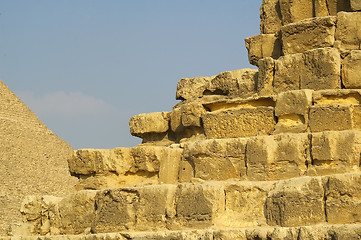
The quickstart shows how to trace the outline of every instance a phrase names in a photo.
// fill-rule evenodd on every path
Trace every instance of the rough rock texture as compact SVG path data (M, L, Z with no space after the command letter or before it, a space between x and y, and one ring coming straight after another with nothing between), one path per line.
M11 92L4 83L0 81L0 129L2 137L0 143L1 160L0 169L0 176L2 176L2 182L0 190L0 235L4 234L8 225L22 220L19 211L21 200L27 195L48 195L64 196L75 190L76 179L71 177L67 165L66 159L71 156L73 151L70 145L59 138L46 127L27 107L24 103Z

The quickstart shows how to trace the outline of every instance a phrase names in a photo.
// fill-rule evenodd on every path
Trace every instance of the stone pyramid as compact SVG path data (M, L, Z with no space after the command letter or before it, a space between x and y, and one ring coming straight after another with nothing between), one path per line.
M21 211L30 236L18 237L26 239L110 239L239 239L243 240L272 239L292 239L296 240L315 239L360 239L361 235L361 78L361 1L354 0L264 0L261 9L261 35L246 39L250 62L257 66L259 70L245 69L224 72L216 76L181 79L178 84L176 98L182 101L170 111L137 115L130 119L130 133L143 139L143 143L133 148L97 149L78 149L69 160L70 172L80 179L76 193L61 199L47 196L28 196L23 202Z
M42 195L46 194L60 196L65 196L75 191L74 187L78 181L77 179L70 176L66 159L72 156L74 150L68 144L59 138L46 127L14 93L0 80L0 130L1 134L0 145L0 235L6 234L9 223L22 222L22 217L19 210L23 198L28 195Z

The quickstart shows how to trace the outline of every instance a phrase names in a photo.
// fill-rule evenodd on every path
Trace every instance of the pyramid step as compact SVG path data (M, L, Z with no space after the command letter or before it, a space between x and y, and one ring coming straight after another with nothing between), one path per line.
M350 224L359 222L361 218L361 198L359 193L361 189L361 173L314 177L304 177L285 180L264 182L230 181L180 184L176 185L155 185L140 187L116 188L95 191L87 190L80 191L63 199L40 198L30 197L24 200L21 210L24 218L28 223L32 224L36 234L80 234L84 232L103 233L125 231L149 231L199 229L233 227L276 226L287 227L310 226L320 224Z

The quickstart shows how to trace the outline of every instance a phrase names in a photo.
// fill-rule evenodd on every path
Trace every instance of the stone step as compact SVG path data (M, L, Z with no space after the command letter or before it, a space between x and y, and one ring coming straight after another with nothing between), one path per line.
M29 197L24 200L21 209L25 221L30 224L34 234L80 234L84 232L103 233L126 231L155 231L239 227L274 226L289 227L310 226L321 224L349 224L358 223L361 219L361 173L332 175L319 177L303 177L277 181L230 181L195 183L188 183L173 185L162 184L139 187L115 188L95 191L89 190L79 191L63 199L48 197Z
M361 224L344 224L340 225L322 224L315 226L291 227L265 227L243 228L227 228L217 229L195 230L162 231L152 232L128 232L106 233L91 234L69 235L32 236L26 236L0 237L0 240L139 240L143 239L156 240L169 240L173 239L182 240L267 240L271 239L276 240L331 240L335 239L344 240L358 240L361 234Z

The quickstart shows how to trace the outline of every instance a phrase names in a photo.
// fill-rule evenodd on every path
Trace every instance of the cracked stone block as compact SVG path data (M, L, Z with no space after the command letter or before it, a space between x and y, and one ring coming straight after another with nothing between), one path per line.
M260 96L269 96L273 94L273 84L274 80L275 64L275 60L270 57L266 57L268 58L260 59L258 63L259 67L259 71L257 85L257 91Z
M261 12L260 16L261 18L261 26L260 24L261 33L266 34L270 34L278 32L279 30L282 26L282 17L281 12L280 5L278 0L263 0L262 5L260 10Z
M352 89L357 89L361 88L361 77L360 79L361 73L361 51L359 50L352 50L345 58L342 63L342 82L345 87L345 88Z
M268 224L272 226L280 226L284 227L317 225L315 224L325 223L324 195L324 191L321 179L308 177L301 178L298 178L277 182L274 188L270 192L266 200L265 213Z
M247 168L247 175L248 179L258 181L283 179L301 176L303 176L307 169L306 163L310 162L309 149L309 141L308 134L282 134L271 136L264 136L251 138L248 142L246 150Z
M274 85L274 92L279 93L291 90L300 90L300 73L303 67L303 55L299 53L300 54L293 54L280 57L279 59L275 61Z
M300 21L304 19L315 17L313 15L313 2L308 0L299 0L295 1L285 0L279 0L280 8L282 17L282 21L284 25Z
M208 139L227 138L247 137L251 136L260 135L264 135L273 133L275 124L274 113L274 107L255 107L253 108L245 108L224 110L220 110L206 113L203 117L203 122L204 126L205 134Z
M336 20L336 16L329 16L325 17L312 18L295 23L284 26L281 28L282 40L282 50L285 55L290 54L300 53L317 48L332 47L334 44L335 38Z
M361 38L361 30L359 26L359 22L361 21L361 12L339 12L337 15L337 28L335 38L336 36L336 41L339 41L341 51L347 52L350 50L360 50Z
M232 139L214 139L191 142L184 145L184 160L188 161L193 166L194 176L195 178L199 178L205 180L223 180L235 178L236 179L244 178L246 174L245 154L246 140L237 138Z
M252 65L258 66L259 64L258 65L259 60L267 57L271 57L275 59L278 59L282 54L282 48L280 39L274 34L263 34L247 38L245 39L246 47L248 51L248 55L249 61Z
M360 174L345 174L339 175L330 176L327 181L325 186L326 190L325 199L326 197L326 214L328 223L332 224L336 224L355 223L361 221L361 178Z
M179 81L177 85L176 99L179 100L184 100L200 98L202 97L205 90L206 90L209 83L214 77L214 76L210 77L204 77L188 78L184 78Z

